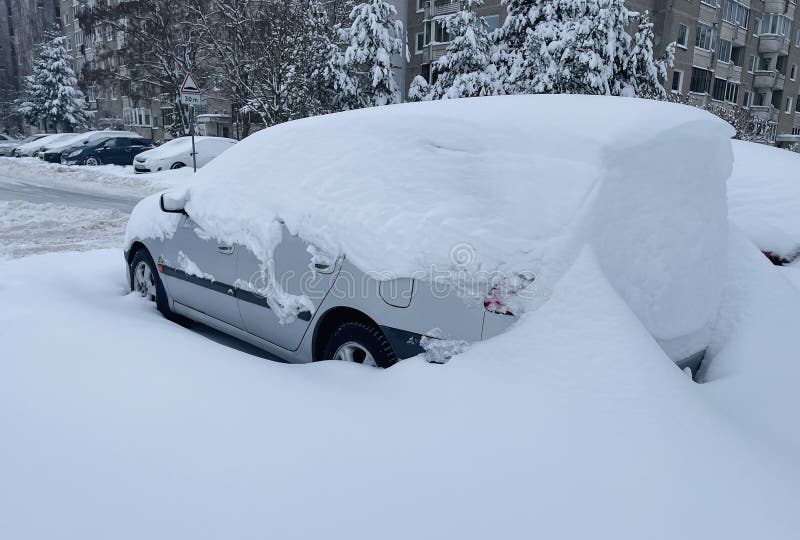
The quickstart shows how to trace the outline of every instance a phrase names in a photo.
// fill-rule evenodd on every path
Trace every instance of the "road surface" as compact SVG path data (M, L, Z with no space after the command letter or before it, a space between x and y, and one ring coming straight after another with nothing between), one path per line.
M116 210L129 214L140 198L126 195L117 195L105 193L96 193L77 186L71 188L63 185L55 186L50 186L19 179L0 171L0 201L23 201L38 204L48 203L81 208L94 209Z

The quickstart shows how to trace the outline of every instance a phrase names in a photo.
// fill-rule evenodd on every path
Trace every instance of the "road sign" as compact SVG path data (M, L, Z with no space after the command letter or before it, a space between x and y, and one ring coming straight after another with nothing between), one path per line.
M189 106L189 116L190 130L192 145L192 151L193 171L196 172L195 124L195 120L194 116L195 106L202 105L203 101L199 87L194 80L191 73L187 73L180 87L180 99L181 103Z
M187 73L180 88L180 94L187 94L200 95L201 93L199 87L194 80L191 73Z
M200 95L192 94L188 94L180 93L180 99L181 103L191 106L199 106L203 105L205 101Z

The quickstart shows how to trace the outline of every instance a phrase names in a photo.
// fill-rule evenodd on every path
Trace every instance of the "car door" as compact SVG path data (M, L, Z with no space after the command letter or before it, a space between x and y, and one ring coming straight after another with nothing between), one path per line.
M125 161L122 165L132 165L134 161L135 156L152 147L151 141L144 139L127 139L127 144L125 147Z
M108 139L97 147L96 152L102 164L120 164L121 142L121 138L111 138Z
M252 252L243 247L239 249L237 267L237 294L239 310L246 331L288 350L296 350L309 325L312 316L330 290L340 268L340 262L311 247L297 236L293 236L283 227L283 239L273 253L274 272L262 271L262 263ZM284 298L301 304L306 301L298 299L304 297L310 302L312 309L300 311L297 316L282 321L278 314L269 307L268 295L273 302L282 302Z
M165 241L160 263L163 267L166 288L173 300L218 320L242 329L242 324L235 296L234 287L236 271L236 246L230 246L217 241L204 232L189 216L183 216L175 233L171 239Z

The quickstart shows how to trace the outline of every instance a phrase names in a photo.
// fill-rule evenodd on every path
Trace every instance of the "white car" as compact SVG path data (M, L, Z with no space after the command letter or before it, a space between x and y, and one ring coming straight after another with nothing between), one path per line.
M76 135L73 133L61 133L57 134L51 134L21 145L14 149L13 154L16 157L23 157L38 156L38 153L49 145L53 145L71 138Z
M134 163L135 172L140 173L154 172L169 169L175 169L187 166L192 166L192 144L191 137L187 136L171 140L158 147L140 154L136 156ZM237 141L229 138L206 136L195 136L195 154L197 167L202 167L220 154L234 145Z

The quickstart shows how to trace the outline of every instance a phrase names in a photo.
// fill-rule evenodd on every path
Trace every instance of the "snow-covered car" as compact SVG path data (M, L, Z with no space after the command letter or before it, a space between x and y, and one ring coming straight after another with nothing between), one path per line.
M94 166L105 164L116 165L131 165L136 155L153 147L151 140L138 136L124 136L114 135L112 136L95 137L78 146L67 148L61 154L61 164L72 165L76 164Z
M38 156L39 152L48 146L56 144L65 141L74 137L75 133L59 133L57 134L45 134L44 136L18 146L13 151L13 155L16 157L25 157Z
M39 157L46 161L59 164L62 160L62 155L72 152L86 145L92 144L110 137L125 137L138 139L142 137L134 132L126 131L100 130L102 131L94 131L78 134L72 134L73 136L54 143L50 144L39 153Z
M736 140L732 142L735 157L733 171L727 185L729 214L730 218L759 249L775 264L782 265L791 263L800 257L800 154L766 145Z
M0 156L11 156L15 148L20 145L35 140L33 137L42 138L45 134L40 135L36 135L23 140L19 139L15 139L6 135L2 135L3 139L0 139Z
M507 330L517 318L548 303L558 281L581 260L589 260L639 324L655 339L651 342L681 367L697 371L714 327L722 293L727 231L725 181L731 172L731 126L711 114L692 107L649 100L563 95L559 96L509 96L416 103L365 109L288 122L251 135L201 170L191 186L145 198L135 207L126 229L125 250L131 289L152 300L164 315L202 322L294 363L334 358L385 367L426 350L448 355Z
M175 169L187 166L192 166L192 142L190 136L173 139L155 148L142 153L135 158L134 165L135 172L140 173L156 172L167 169ZM195 136L195 155L197 168L202 167L219 155L233 146L237 141L229 138L205 136Z

